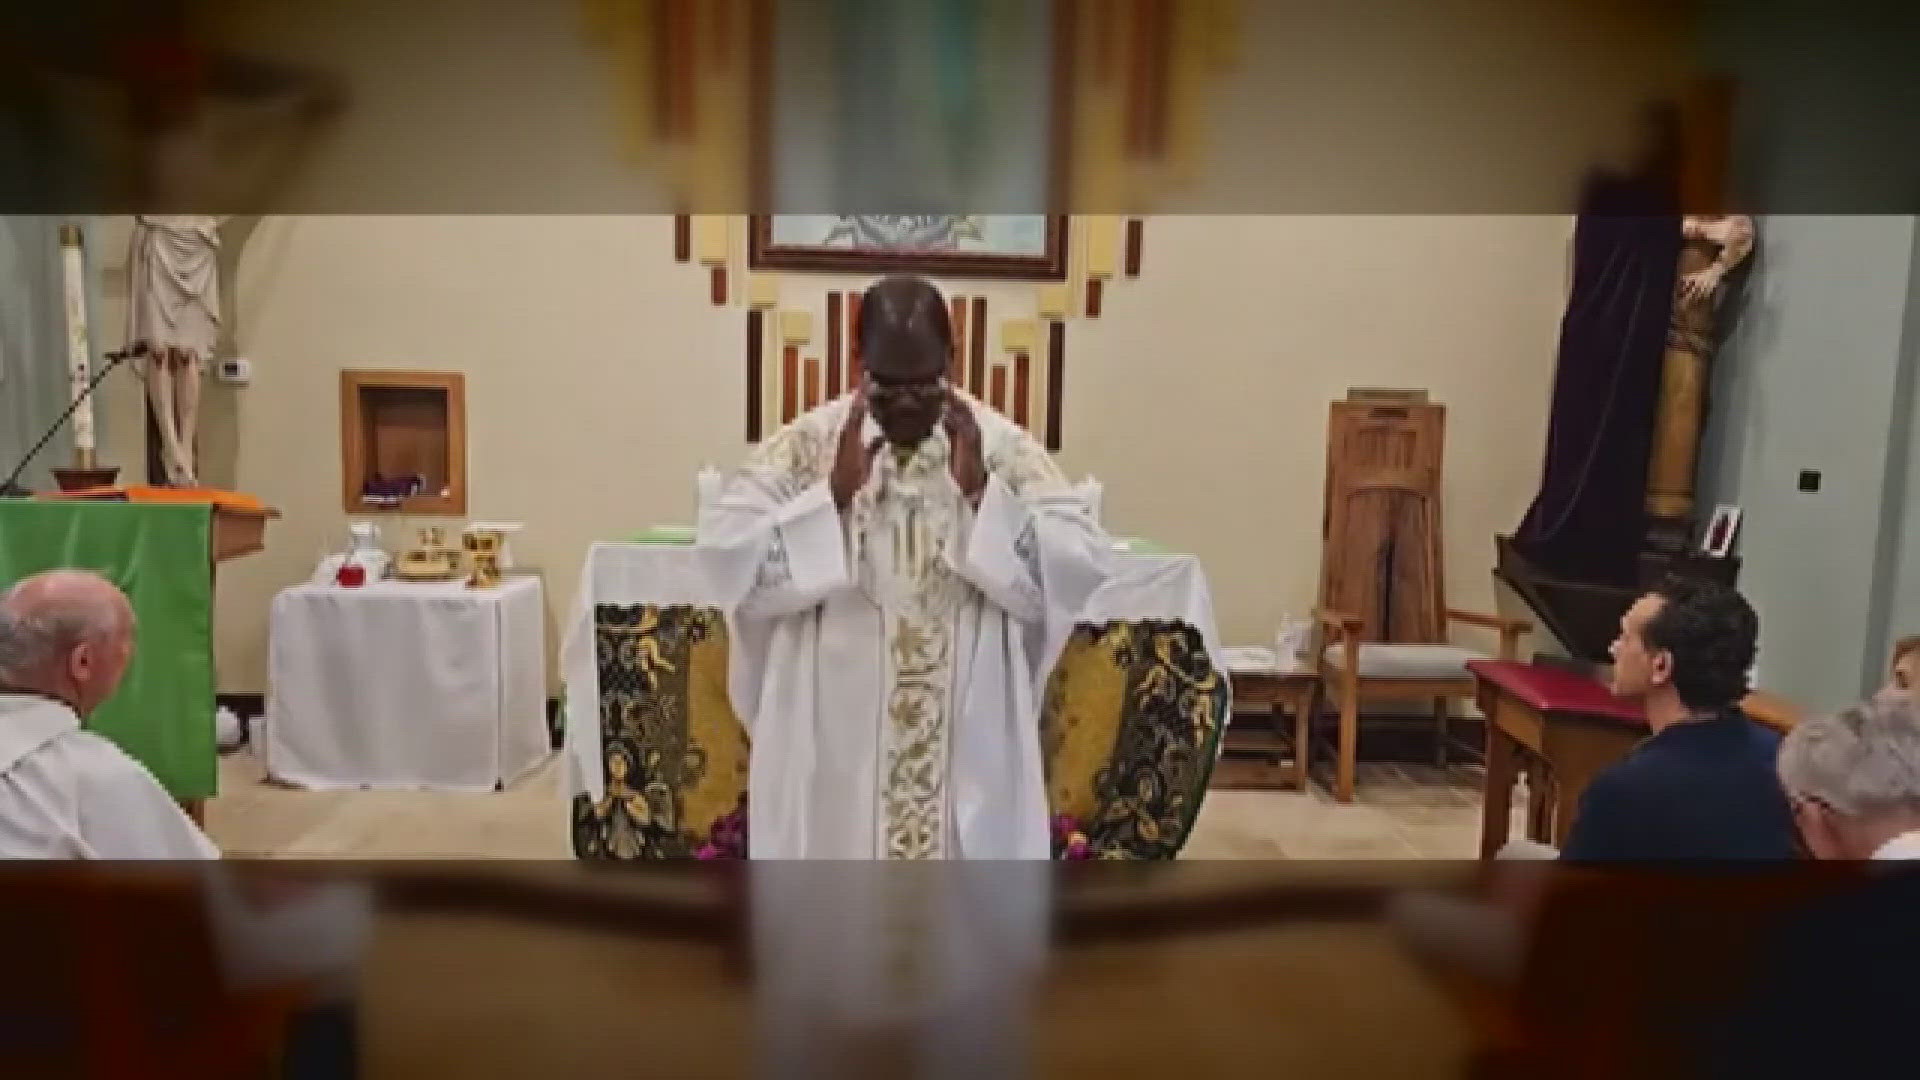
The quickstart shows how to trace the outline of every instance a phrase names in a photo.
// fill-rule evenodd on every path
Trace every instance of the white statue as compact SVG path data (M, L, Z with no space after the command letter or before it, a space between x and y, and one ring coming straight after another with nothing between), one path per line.
M135 188L140 205L172 209L264 209L271 193L283 190L316 122L332 115L341 103L333 79L311 71L211 52L200 57L212 67L246 76L247 89L200 88L183 100L174 101L134 134ZM156 214L136 216L129 263L129 343L146 342L146 377L152 413L160 434L167 484L191 487L198 482L195 441L202 380L219 342L222 319L219 273L222 225L229 217L200 214Z
M1706 265L1683 272L1680 283L1680 298L1688 304L1716 298L1727 273L1734 269L1751 253L1754 237L1753 219L1744 215L1687 215L1682 221L1683 239L1712 247L1715 253Z
M221 319L219 281L220 217L201 215L141 215L136 218L129 264L130 292L128 341L147 343L146 378L150 404L160 434L168 484L175 486L197 485L195 440L201 381L219 339Z

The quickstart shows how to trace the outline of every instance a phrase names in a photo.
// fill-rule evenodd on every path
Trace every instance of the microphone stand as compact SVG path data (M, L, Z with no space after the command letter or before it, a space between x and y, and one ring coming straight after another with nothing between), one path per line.
M120 364L131 357L145 355L147 348L144 341L136 342L126 349L105 353L106 362L93 376L83 391L74 397L68 407L54 422L40 439L25 455L0 486L0 498L15 499L28 498L33 494L15 483L37 455L55 435L81 404L87 400L106 376Z

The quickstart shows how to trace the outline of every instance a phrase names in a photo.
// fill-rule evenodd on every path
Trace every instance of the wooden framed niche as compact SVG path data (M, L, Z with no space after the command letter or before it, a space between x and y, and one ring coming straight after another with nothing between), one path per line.
M462 516L467 512L466 459L466 429L463 373L451 372L345 370L341 374L341 435L343 508L351 515L396 513ZM394 504L374 504L363 500L364 484L373 479L415 476L425 478L419 492Z

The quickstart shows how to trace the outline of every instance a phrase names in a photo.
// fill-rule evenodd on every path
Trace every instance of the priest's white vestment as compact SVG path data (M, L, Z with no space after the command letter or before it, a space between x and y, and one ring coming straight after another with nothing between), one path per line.
M757 447L741 471L702 504L698 531L701 565L726 614L731 638L731 697L751 740L748 810L751 858L1044 859L1050 855L1049 818L1040 747L1039 712L1047 676L1080 611L1107 576L1112 547L1041 445L1023 430L969 397L989 478L976 512L951 476L949 438L942 427L909 454L883 444L842 520L827 483L852 398L843 396L802 416ZM870 446L882 433L868 416L860 443Z

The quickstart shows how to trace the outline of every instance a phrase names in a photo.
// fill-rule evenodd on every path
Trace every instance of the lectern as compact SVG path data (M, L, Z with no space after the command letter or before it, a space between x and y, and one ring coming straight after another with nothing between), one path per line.
M33 499L0 501L0 585L48 569L77 568L98 571L119 585L132 601L137 619L135 657L118 692L89 719L88 727L113 740L149 770L199 820L201 801L217 792L212 626L214 566L263 549L266 522L279 514L247 496L217 490L131 487L42 494Z

